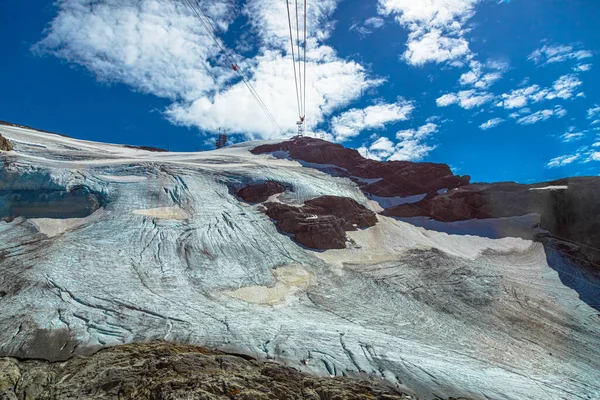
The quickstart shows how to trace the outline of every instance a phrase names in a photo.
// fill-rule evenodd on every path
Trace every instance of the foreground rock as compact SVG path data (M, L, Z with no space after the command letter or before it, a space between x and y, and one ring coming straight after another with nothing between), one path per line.
M287 190L283 185L277 182L271 181L266 182L262 183L251 184L243 188L237 192L237 195L245 201L251 203L261 203L265 201L270 197L276 194L283 193Z
M277 226L281 231L293 235L296 242L310 248L322 250L329 249L346 249L346 231L354 231L374 226L377 222L377 215L354 200L349 198L333 196L323 196L318 198L306 201L303 207L296 207L280 203L265 203L266 214L277 222Z
M580 178L569 178L540 184L528 185L512 183L475 184L461 187L443 194L432 193L417 203L401 205L384 210L383 215L397 217L425 216L443 222L450 222L477 219L520 216L532 213L541 214L540 227L551 232L554 236L579 244L579 250L593 263L600 263L600 225L600 177L582 177Z
M361 187L363 191L372 195L386 197L404 197L457 187L468 184L470 180L470 176L458 176L453 174L448 165L431 163L415 163L407 161L391 161L383 162L367 159L361 156L357 150L345 148L341 145L307 137L302 137L286 142L259 146L251 150L253 154L271 153L280 151L289 153L290 158L310 163L337 167L332 171L330 167L326 169L339 175L378 181L369 183Z
M49 363L37 361L20 361L8 358L0 359L0 399L9 399L185 399L333 399L410 399L410 397L378 381L362 381L346 378L319 378L308 375L291 368L272 363L264 363L245 357L227 354L203 348L155 342L148 344L138 344L109 348L89 357L76 357L64 363Z
M7 139L0 135L0 151L12 151L13 149L12 143Z

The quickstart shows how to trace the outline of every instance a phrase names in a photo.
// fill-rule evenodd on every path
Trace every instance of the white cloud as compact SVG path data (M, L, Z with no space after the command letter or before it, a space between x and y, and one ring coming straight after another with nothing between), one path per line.
M362 131L372 129L380 129L384 128L386 124L408 120L415 106L412 103L403 99L399 99L396 103L388 104L379 104L367 107L363 109L351 109L335 117L331 121L331 128L336 140L343 141L356 136Z
M600 117L600 106L596 105L593 105L595 106L587 110L587 119L592 120L596 118L596 117ZM595 123L594 121L593 124Z
M589 64L584 64L578 65L572 69L576 72L586 72L591 70L592 66L592 64L591 64L587 63Z
M478 92L472 89L472 90L461 91L457 93L451 93L443 95L436 100L437 107L443 107L451 105L456 104L465 109L471 109L482 105L492 100L494 96L486 92Z
M575 74L562 75L558 80L553 83L553 90L546 95L546 99L550 100L555 98L568 99L574 96L576 90L582 83Z
M478 89L487 89L494 83L502 77L504 72L508 71L508 67L507 63L490 61L483 63L476 61L472 61L469 63L471 70L461 75L459 83L464 86L472 86Z
M594 56L590 51L581 49L577 50L571 45L544 45L543 47L532 52L528 58L538 65L544 65L554 63L564 62L568 60L580 60L592 57Z
M580 158L580 154L576 154L572 155L565 155L557 157L552 159L547 163L547 167L550 168L555 168L565 166L572 163Z
M370 17L372 18L368 18L364 23L364 25L372 27L378 29L383 27L385 23L385 22L382 18L376 17Z
M516 119L524 115L531 113L531 109L526 107L518 110L517 111L510 114L509 115L510 118L512 119Z
M436 123L429 122L424 125L416 129L411 129L399 131L396 136L400 141L396 146L395 151L389 158L389 160L396 161L402 160L413 161L421 160L429 154L435 147L426 143L427 138L434 133L438 132L439 127Z
M554 116L561 118L565 116L567 112L562 106L557 106L553 109L546 109L538 111L529 115L524 116L517 120L517 123L523 125L529 125L534 124L541 121L545 121Z
M480 125L479 124L479 128L483 130L487 130L492 128L496 126L505 121L504 119L500 118L493 118L484 123Z
M72 63L82 65L102 81L124 83L135 90L172 100L165 113L171 123L198 128L204 131L215 132L221 127L248 137L267 138L279 136L256 102L201 24L186 7L184 3L167 0L124 0L116 2L99 2L91 0L58 0L58 14L49 26L45 37L33 48L40 52L53 54ZM241 10L234 2L200 3L215 22L219 35L226 31L231 23L243 13L251 23L250 39L258 43L257 55L251 58L235 55L236 61L273 115L288 134L295 131L295 122L298 118L287 26L285 3L266 0L248 0ZM322 43L330 34L333 26L329 20L339 0L320 0L318 6L309 7L308 69L307 96L307 128L311 130L335 111L355 100L367 89L381 84L383 80L370 78L363 65L339 58L333 49Z
M426 143L428 138L439 130L439 125L429 122L424 125L414 129L410 129L399 131L395 137L400 140L395 144L388 138L373 136L374 142L369 146L362 146L357 150L365 157L378 160L400 161L398 160L417 161L421 160L429 154L435 147Z
M438 63L462 58L469 53L468 43L463 37L455 38L443 36L440 30L434 29L422 35L417 35L413 33L409 36L409 41L407 45L407 49L404 55L404 59L410 64L419 66L432 61Z
M385 24L384 19L377 17L371 17L361 23L356 23L352 25L349 29L351 31L357 31L361 38L363 38L373 33L373 29L378 29L382 28Z
M397 145L396 150L394 154L387 159L390 161L419 161L426 157L431 151L435 149L435 146L431 146L425 143L414 140L405 140Z
M397 132L396 137L401 140L415 139L416 140L422 140L424 139L433 133L438 132L439 128L437 124L429 122L422 126L416 129L400 130L402 131Z
M567 132L560 136L561 140L566 143L572 142L583 139L586 135L588 131L577 131L575 127L571 126L568 130Z
M467 41L464 37L466 30L464 26L469 18L474 15L474 6L480 0L427 0L423 1L407 0L379 0L379 12L383 15L394 15L397 21L410 32L408 38L407 49L403 57L410 65L422 65L429 62L459 62L471 58L471 52Z
M374 142L369 147L369 158L380 160L383 160L388 158L394 153L395 147L394 143L389 139L385 137L380 137Z
M503 101L501 104L504 108L508 109L519 108L526 106L530 101L534 102L540 100L537 96L540 92L540 87L537 85L531 85L531 86L524 88L514 90L509 93L502 94Z
M582 83L576 74L568 74L560 77L554 82L551 88L542 88L538 85L532 85L525 88L516 89L510 92L501 95L503 101L497 104L507 109L520 108L535 103L547 100L552 100L558 98L565 100L577 95L575 93Z

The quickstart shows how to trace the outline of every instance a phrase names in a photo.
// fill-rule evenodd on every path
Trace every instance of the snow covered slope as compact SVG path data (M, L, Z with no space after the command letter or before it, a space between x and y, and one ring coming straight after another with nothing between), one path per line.
M16 193L37 201L30 209L36 218L9 218L0 222L0 353L8 355L65 359L72 353L85 353L96 347L154 339L191 343L276 360L316 374L360 374L386 379L424 398L465 397L475 399L600 399L600 320L598 312L580 300L576 292L565 286L548 263L556 254L547 254L541 244L519 238L494 238L447 234L379 215L376 227L351 233L348 249L317 252L303 248L279 232L257 206L246 204L231 194L248 182L275 180L295 189L277 199L294 204L322 195L347 196L375 210L380 206L366 198L350 179L332 177L296 162L248 152L259 143L248 143L205 153L154 153L113 145L87 142L16 127L0 126L0 133L13 142L15 151L1 154L0 195ZM91 214L69 218L45 218L41 200L49 198L70 199L74 189L92 204Z

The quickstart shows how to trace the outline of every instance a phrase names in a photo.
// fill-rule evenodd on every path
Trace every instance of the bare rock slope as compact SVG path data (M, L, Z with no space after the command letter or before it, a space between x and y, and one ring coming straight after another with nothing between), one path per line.
M0 358L0 399L48 399L161 399L165 400L192 399L216 400L221 399L295 399L402 400L411 398L379 380L367 381L341 377L333 378L319 378L273 363L264 363L250 358L197 347L156 342L147 344L135 344L109 348L89 357L76 357L62 363L51 363L40 361L21 361L9 358Z

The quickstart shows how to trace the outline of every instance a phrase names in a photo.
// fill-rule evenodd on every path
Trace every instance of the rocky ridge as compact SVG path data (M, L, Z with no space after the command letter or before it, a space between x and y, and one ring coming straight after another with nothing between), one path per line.
M448 165L431 163L417 163L406 161L392 161L382 162L363 158L357 150L345 148L341 145L314 138L302 137L285 142L258 146L251 151L254 154L281 152L289 152L289 158L313 164L318 168L335 167L331 171L340 176L354 177L361 185L361 189L366 193L377 196L389 197L398 196L405 197L443 189L448 189L469 184L470 176L458 176L453 174Z
M77 356L63 363L50 363L36 360L22 361L12 358L0 358L0 399L6 400L61 399L153 399L157 400L198 399L210 400L229 399L265 400L270 399L302 399L319 400L356 399L407 400L412 398L379 380L360 380L342 377L334 378L315 377L275 363L261 362L251 358L198 347L157 342L145 344L134 344L109 348L88 357Z

